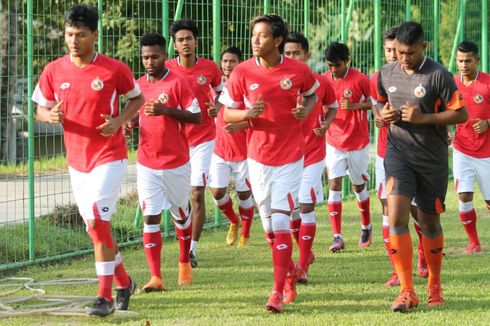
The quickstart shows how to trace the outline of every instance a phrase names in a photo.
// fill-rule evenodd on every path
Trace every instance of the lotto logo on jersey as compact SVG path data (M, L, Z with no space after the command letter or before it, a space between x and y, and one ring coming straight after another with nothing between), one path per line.
M206 81L206 77L202 75L197 78L197 83L200 85L205 85L207 80Z
M414 95L418 98L423 98L426 94L426 90L420 83L414 90Z
M64 90L70 87L72 85L68 82L65 82L61 84L60 87L61 90Z
M343 93L343 97L345 98L349 98L352 97L352 91L349 89L345 89Z
M483 96L479 94L476 94L473 99L474 103L479 104L481 104L483 101Z
M286 77L287 78L283 78L280 82L280 85L281 89L286 90L287 90L291 89L292 85L292 81Z
M158 97L159 102L163 104L164 104L168 103L169 99L168 93L167 95L165 92L162 92Z
M104 86L104 84L102 80L97 77L91 82L91 88L95 91L100 91Z

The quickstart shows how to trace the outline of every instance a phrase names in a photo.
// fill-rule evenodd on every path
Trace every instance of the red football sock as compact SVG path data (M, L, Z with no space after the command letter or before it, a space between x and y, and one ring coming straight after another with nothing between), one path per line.
M333 234L341 234L342 232L341 226L342 212L342 202L336 202L330 203L329 201L328 206L330 216L330 220L332 228Z
M239 223L239 218L235 212L233 208L233 206L231 198L229 197L227 202L224 204L217 207L223 212L225 216L229 219L230 223L235 224Z
M265 232L265 237L266 241L269 246L272 251L273 249L275 240L275 236L273 232Z
M253 206L248 208L242 208L240 205L239 210L239 212L241 217L242 223L242 228L241 235L245 237L249 237L250 235L250 230L252 225L254 214L254 208Z
M283 292L284 286L288 271L290 268L291 259L292 255L292 240L289 232L277 231L279 232L274 232L275 240L273 248L273 253L274 279L274 284L273 291Z
M363 226L367 226L370 225L370 199L369 197L363 201L357 201L357 204L360 210L361 216L361 222Z
M310 223L306 224L302 223L301 225L299 237L299 265L302 270L307 270L308 266L308 262L312 253L311 254L311 250L316 231L316 223Z
M130 284L130 279L128 274L124 267L123 263L121 262L115 266L114 275L114 280L118 288L126 288L131 285Z
M290 225L291 233L294 238L297 245L300 246L300 240L299 240L301 225L301 218L296 218L298 219L291 219L290 221Z
M189 257L191 243L192 229L192 224L190 218L191 217L187 217L188 220L183 224L176 224L176 228L175 228L179 243L180 254L179 255L179 262L186 263L190 261L190 255Z
M383 226L382 232L384 241L385 248L389 256L391 263L393 267L393 270L395 270L395 264L393 260L391 249L390 239L389 228L388 226Z
M159 230L156 232L143 232L143 241L144 249L148 266L150 270L151 275L161 278L161 259L162 241L162 237Z
M99 281L98 293L97 297L102 297L109 301L112 301L112 284L115 264L114 260L109 262L96 262L95 265L96 269L97 277Z
M465 229L470 241L470 243L475 244L480 244L480 243L477 232L476 223L477 219L476 212L473 208L472 210L465 212L460 211L459 213L461 221Z
M413 291L414 288L413 283L412 268L413 250L411 236L408 230L401 234L396 234L390 233L390 240L393 260L395 264L396 269L400 282L401 289L408 289Z
M442 233L435 238L430 238L423 236L422 240L427 264L429 271L428 285L440 285L440 276L442 267L443 249L444 237Z

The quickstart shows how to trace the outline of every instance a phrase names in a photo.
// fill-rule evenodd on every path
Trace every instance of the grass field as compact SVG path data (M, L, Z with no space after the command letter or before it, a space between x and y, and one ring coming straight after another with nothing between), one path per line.
M461 253L467 244L466 235L457 217L457 197L449 190L448 211L442 216L446 239L445 255L442 279L446 302L446 306L430 310L425 303L426 297L425 285L426 281L415 276L416 290L421 300L419 307L415 312L406 314L394 314L388 309L398 293L398 288L387 288L383 286L391 271L381 238L381 221L378 202L372 196L372 212L374 228L374 240L371 247L363 250L357 246L360 218L355 202L349 201L344 206L344 233L346 237L346 252L331 255L327 250L331 240L325 207L319 209L319 224L314 249L317 259L310 269L310 284L298 286L298 296L295 303L287 305L283 314L275 315L268 314L264 308L272 283L271 254L263 239L260 220L255 222L252 232L251 246L243 249L226 246L224 240L226 232L225 228L207 232L203 235L199 250L199 267L194 270L194 284L186 288L177 288L177 268L178 246L176 241L165 241L163 251L163 275L168 292L136 295L132 297L130 309L138 313L136 317L112 316L104 319L89 317L20 317L0 320L6 325L103 325L304 325L382 325L386 324L435 325L488 325L490 320L490 255L487 249L490 242L490 213L486 210L480 195L476 196L475 204L479 218L479 230L484 252L471 256ZM32 267L21 270L15 276L33 277L40 280L95 276L92 256L53 265ZM127 269L141 287L149 276L141 246L124 249L123 254ZM49 294L71 295L95 295L96 285L82 286L51 287L47 288ZM415 247L417 241L413 236Z

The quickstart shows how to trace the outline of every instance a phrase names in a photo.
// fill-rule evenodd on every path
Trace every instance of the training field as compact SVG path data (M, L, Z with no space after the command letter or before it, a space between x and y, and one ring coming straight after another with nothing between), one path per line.
M251 245L244 249L227 247L224 240L226 233L225 227L218 230L204 232L199 249L199 267L194 270L194 284L186 288L177 288L177 269L178 245L176 241L164 240L163 255L163 276L168 292L136 295L131 298L130 309L139 314L131 317L114 315L103 319L95 317L71 317L45 316L19 317L0 320L1 325L79 325L93 324L142 325L350 325L354 324L371 325L389 324L394 325L489 325L490 318L490 216L479 194L474 197L479 219L478 223L483 252L475 255L466 255L461 252L467 244L466 236L457 214L457 199L450 186L447 211L442 217L446 240L445 254L442 277L446 303L444 307L430 310L426 305L425 280L414 276L416 287L421 303L415 312L406 314L392 313L389 308L398 293L398 288L387 288L383 286L391 271L381 238L381 218L378 213L379 205L375 197L371 197L374 232L372 246L364 250L357 246L360 219L356 203L352 200L344 204L344 233L346 237L346 251L339 254L332 254L327 251L330 244L330 229L324 205L319 211L319 223L314 249L317 259L310 269L310 284L298 286L298 296L295 302L286 306L284 313L277 315L268 314L264 308L272 283L271 253L263 238L260 220L256 220L252 232ZM94 277L93 258L87 255L85 258L48 266L26 268L11 276L32 277L38 280ZM142 247L127 248L122 252L127 269L140 287L149 277ZM96 285L82 286L46 287L49 294L91 296L96 293ZM412 228L412 238L416 247L417 240ZM16 295L29 295L24 291Z

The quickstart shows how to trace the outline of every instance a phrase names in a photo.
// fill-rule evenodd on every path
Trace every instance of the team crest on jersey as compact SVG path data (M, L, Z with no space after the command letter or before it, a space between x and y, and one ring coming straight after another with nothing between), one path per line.
M352 97L352 91L349 89L345 89L343 93L343 97L348 98Z
M158 97L159 102L163 104L164 104L168 103L169 99L168 93L167 95L165 92L162 92Z
M206 77L202 75L197 78L197 83L200 85L205 85L207 80L206 81Z
M420 83L414 90L414 95L418 98L423 98L426 94L426 90Z
M104 86L104 84L102 80L98 77L96 77L91 83L91 88L95 91L100 91Z
M481 104L483 101L483 96L479 94L476 94L473 99L474 103L479 104Z
M286 90L287 90L291 89L292 85L292 81L286 77L284 78L280 81L280 85L281 89Z

